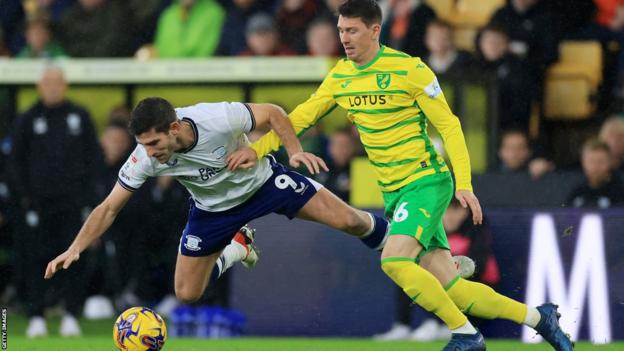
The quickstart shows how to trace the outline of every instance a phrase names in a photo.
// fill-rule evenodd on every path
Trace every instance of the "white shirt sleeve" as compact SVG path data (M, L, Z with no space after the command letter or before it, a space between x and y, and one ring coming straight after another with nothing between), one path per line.
M225 107L226 117L232 131L236 134L242 133L246 133L250 132L255 129L255 118L251 109L248 104L237 102L233 102L231 103L227 103Z
M129 191L134 191L141 187L141 186L150 175L151 163L149 157L145 152L142 146L138 145L121 168L118 174L118 183L124 188Z

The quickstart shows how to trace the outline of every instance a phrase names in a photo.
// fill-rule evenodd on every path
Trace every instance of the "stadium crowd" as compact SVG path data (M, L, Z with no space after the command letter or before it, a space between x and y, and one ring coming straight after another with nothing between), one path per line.
M624 169L624 121L621 95L624 60L620 47L624 40L624 2L616 0L511 0L495 11L478 32L470 46L460 49L455 43L454 24L429 6L430 0L387 0L382 3L385 14L381 42L422 59L439 75L447 79L495 79L498 89L499 163L489 166L492 174L525 174L533 180L560 169L582 171L584 179L567 194L566 206L604 208L624 206L624 186L620 178ZM40 100L16 120L1 146L0 170L0 305L18 305L31 319L30 336L37 336L43 322L43 307L57 303L65 288L73 294L64 303L66 313L61 332L68 336L81 332L75 319L88 296L102 296L114 303L116 309L139 304L153 305L171 302L173 271L178 235L185 221L187 193L169 178L152 179L135 195L105 238L88 251L78 268L51 283L29 277L42 276L45 263L71 241L88 211L108 192L135 143L127 131L128 107L115 108L98 140L88 111L65 98L66 84L62 71L51 69L39 81ZM4 0L0 5L0 55L16 59L73 57L78 58L135 57L139 59L178 58L202 58L216 56L278 56L301 55L338 57L342 55L334 14L341 0ZM602 82L596 98L598 108L591 118L580 122L548 122L541 117L544 88L548 67L557 61L559 43L564 40L589 40L601 43L603 58ZM304 136L304 145L327 160L331 170L317 179L344 200L350 200L350 161L362 154L354 128L342 128L328 136L315 127ZM227 306L227 278L207 295L204 302ZM125 264L123 258L139 246L146 259ZM476 253L485 266L497 270L486 247ZM89 278L88 290L71 289L77 276ZM494 285L498 280L497 272L484 272L481 278ZM561 141L560 126L575 130ZM457 223L452 231L472 231ZM149 216L157 207L160 217ZM573 151L569 145L582 145Z

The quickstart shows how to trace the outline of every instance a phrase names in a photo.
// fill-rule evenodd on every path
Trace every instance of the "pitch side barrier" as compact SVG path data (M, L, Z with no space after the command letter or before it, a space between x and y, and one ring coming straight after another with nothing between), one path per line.
M395 313L396 288L380 269L379 256L354 239L314 223L286 220L279 216L271 216L252 223L258 230L258 243L262 250L262 262L252 271L238 269L233 276L232 300L234 307L247 313L250 333L256 335L367 336L387 330L391 326ZM507 295L533 305L553 300L560 306L562 326L576 340L590 340L599 345L624 338L624 281L624 243L622 239L624 223L624 208L596 212L567 209L487 208L484 213L493 233L493 249L503 279L497 289ZM479 326L490 337L522 339L528 343L541 340L534 333L511 322L487 321ZM417 312L414 317L416 326L425 314Z
M129 59L67 59L53 61L0 59L0 115L5 116L0 122L0 135L4 135L18 112L22 112L37 98L34 86L46 65L53 64L62 67L70 84L69 97L87 107L92 113L98 127L104 127L109 109L120 104L130 107L148 94L162 94L178 106L204 101L235 100L278 103L289 111L311 94L334 64L336 59L306 57L274 58L249 58L229 57L224 58L140 61ZM462 121L475 171L482 172L495 161L494 145L497 138L496 115L496 91L494 82L482 77L439 77L448 101Z

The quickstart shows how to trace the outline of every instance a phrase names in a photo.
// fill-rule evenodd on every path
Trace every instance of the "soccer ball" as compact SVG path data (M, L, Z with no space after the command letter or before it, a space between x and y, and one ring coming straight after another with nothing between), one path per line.
M163 319L154 311L148 308L142 307L132 307L120 314L113 327L113 337L116 347L124 351L158 351L162 349L167 337L166 325Z

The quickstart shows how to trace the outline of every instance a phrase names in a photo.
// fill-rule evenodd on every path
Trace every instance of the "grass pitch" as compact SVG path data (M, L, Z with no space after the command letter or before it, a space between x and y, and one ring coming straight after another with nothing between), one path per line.
M406 350L439 351L445 344L441 342L432 343L400 342L376 342L369 339L332 339L268 338L242 338L233 340L179 339L168 339L164 347L163 351L315 351L399 351ZM23 351L66 351L71 350L100 351L108 351L115 350L111 337L99 336L89 336L77 339L70 339L55 337L37 340L28 340L21 336L9 338L8 350ZM488 340L486 349L494 351L548 351L553 350L547 344L528 345L515 341L508 341ZM579 351L620 351L624 349L624 343L614 344L606 346L596 346L581 342L574 350Z
M444 342L420 343L404 341L400 342L376 342L369 339L303 338L258 338L247 337L236 339L223 339L215 340L203 339L171 338L166 341L163 351L404 351L439 351L444 347ZM50 337L37 339L27 339L24 335L26 321L23 317L9 316L8 321L8 350L13 351L110 351L115 350L112 338L112 332L113 320L97 321L80 321L85 335L80 338L60 338L57 334L59 319L54 317L49 322ZM489 351L552 351L547 344L529 345L516 341L489 339L486 344ZM580 342L574 350L578 351L619 351L624 350L624 342L603 346L598 346Z

